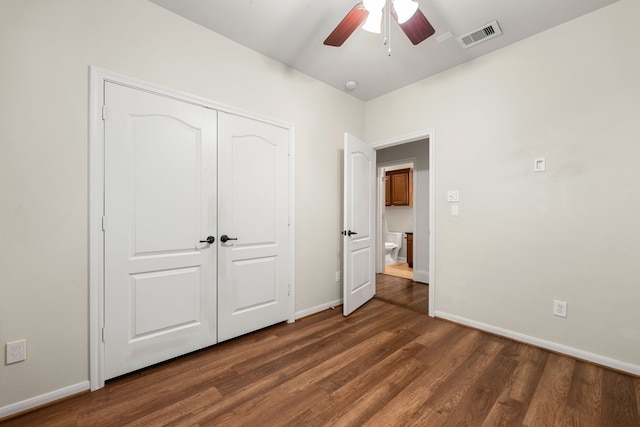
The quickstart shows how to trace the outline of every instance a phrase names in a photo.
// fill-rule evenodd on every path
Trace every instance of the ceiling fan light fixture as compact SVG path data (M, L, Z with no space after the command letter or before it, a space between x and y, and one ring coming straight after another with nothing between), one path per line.
M399 24L403 24L407 21L414 15L418 8L418 3L412 0L394 0L393 5L397 15L397 19Z
M370 11L368 16L365 22L362 26L362 29L369 32L380 34L381 32L382 16L383 16L381 11L375 12Z
M435 29L420 10L416 1L410 0L368 0L360 0L348 13L325 40L323 45L339 47L353 34L356 29L361 28L367 31L380 34L384 31L385 35L382 39L383 44L387 49L388 54L391 55L391 26L392 18L399 24L400 28L413 45L417 45L435 33Z
M385 3L386 0L363 0L363 5L366 10L370 13L381 12L384 7Z

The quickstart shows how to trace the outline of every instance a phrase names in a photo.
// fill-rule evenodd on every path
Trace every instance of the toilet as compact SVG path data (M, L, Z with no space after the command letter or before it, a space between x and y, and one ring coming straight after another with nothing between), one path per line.
M399 232L386 232L385 249L385 264L390 264L398 262L398 254L400 249L402 245L402 241L403 233Z

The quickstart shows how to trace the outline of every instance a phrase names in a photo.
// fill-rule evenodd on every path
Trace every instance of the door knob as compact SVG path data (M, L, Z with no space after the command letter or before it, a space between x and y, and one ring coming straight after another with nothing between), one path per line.
M205 239L207 240L201 240L200 243L206 243L211 244L215 242L215 238L213 236L209 236Z
M353 232L350 230L348 230L347 235L349 236L358 234L357 232Z
M220 238L221 242L225 243L226 242L230 240L239 240L236 238L231 238L226 235L222 235Z

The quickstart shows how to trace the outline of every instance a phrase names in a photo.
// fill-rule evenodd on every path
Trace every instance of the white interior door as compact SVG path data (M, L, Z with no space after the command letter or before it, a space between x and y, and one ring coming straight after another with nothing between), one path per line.
M350 134L345 133L344 150L344 243L343 247L344 259L343 296L343 315L348 315L373 297L375 293L375 222L374 216L376 195L375 174L376 165L375 151L370 147Z
M284 128L232 114L220 112L218 127L218 171L219 175L218 200L219 231L218 290L218 340L223 341L288 319L289 295L289 232L288 213L289 193L289 131Z
M216 234L216 111L192 104L111 83L105 83L105 209L103 221L105 231L104 304L104 353L105 379L111 378L216 343L216 245L200 241Z

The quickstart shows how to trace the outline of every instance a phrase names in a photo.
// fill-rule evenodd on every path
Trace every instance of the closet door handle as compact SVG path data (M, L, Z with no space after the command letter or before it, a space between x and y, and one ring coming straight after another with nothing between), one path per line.
M215 238L213 236L209 236L205 239L207 240L201 240L200 243L206 243L211 244L215 242Z
M358 234L357 232L353 232L350 230L348 230L347 235L349 236Z
M236 238L231 238L226 235L222 235L220 238L220 241L224 243L230 240L239 240Z

